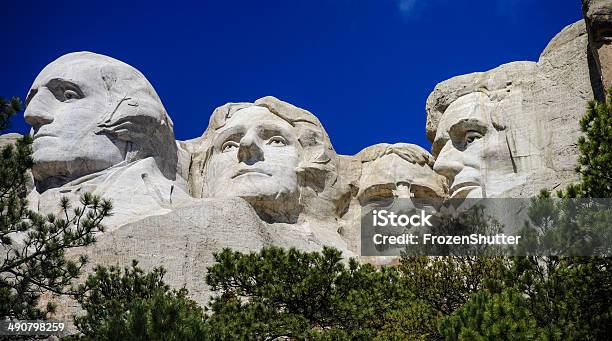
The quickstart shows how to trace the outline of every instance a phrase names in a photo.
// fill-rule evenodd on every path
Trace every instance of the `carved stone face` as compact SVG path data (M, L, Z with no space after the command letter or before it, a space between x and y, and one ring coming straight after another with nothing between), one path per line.
M174 179L176 172L177 153L171 121L153 87L138 70L113 58L88 52L78 52L64 55L45 67L34 81L26 100L25 120L32 126L34 165L32 169L38 191L60 186L70 181L92 173L98 172L121 163L128 163L150 157L154 157L159 170L169 179Z
M277 205L282 206L282 199L288 196L294 196L298 191L297 168L299 163L301 147L292 125L263 107L257 106L250 106L236 112L222 128L215 132L212 143L212 152L205 169L205 177L210 197L240 197L257 200L268 201L277 201Z
M445 193L443 178L432 170L430 166L432 158L430 154L423 149L414 145L402 144L388 145L382 144L369 147L360 153L362 157L362 168L357 197L362 205L375 201L397 198L427 198L434 199L444 197ZM366 155L379 152L384 155Z
M437 152L437 158L434 166L434 170L448 179L451 198L479 198L485 196L485 182L481 172L488 153L504 147L496 142L497 131L494 127L490 115L491 107L489 98L485 94L477 92L460 97L447 108L440 120L434 141L434 156Z
M46 67L35 80L26 101L25 120L33 127L33 156L35 163L33 170L36 180L43 180L49 177L69 177L74 178L110 167L124 160L120 145L113 143L107 136L94 133L104 116L113 110L105 93L104 83L94 63L81 60L61 59Z

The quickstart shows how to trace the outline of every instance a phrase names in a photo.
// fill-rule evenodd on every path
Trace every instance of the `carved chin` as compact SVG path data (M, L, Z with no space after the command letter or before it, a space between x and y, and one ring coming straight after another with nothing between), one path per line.
M269 223L293 223L297 222L298 216L301 211L301 207L299 203L299 193L295 192L278 192L270 195L266 195L259 193L255 195L241 195L240 197L246 200L254 209L261 219Z
M248 176L241 178L236 178L224 184L216 184L215 189L212 194L213 198L239 197L245 199L254 209L261 219L269 223L275 223L279 222L288 223L295 223L300 212L299 197L299 190L296 183L284 183L277 181L272 177L265 178L254 176Z
M271 198L271 200L278 197L283 197L290 196L290 193L294 193L298 191L297 181L295 179L266 175L258 173L250 173L222 181L214 186L213 197L232 197L253 198Z
M114 165L108 160L100 160L81 157L70 158L65 156L67 154L53 154L46 152L43 148L33 153L32 157L34 162L32 169L32 174L35 180L37 189L43 191L50 188L59 187L71 181L86 175L98 172Z

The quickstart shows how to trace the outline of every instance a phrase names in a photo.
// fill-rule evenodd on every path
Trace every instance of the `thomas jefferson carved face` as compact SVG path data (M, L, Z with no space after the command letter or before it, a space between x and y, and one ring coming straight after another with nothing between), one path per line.
M485 94L478 92L460 97L447 108L440 120L434 141L434 154L438 154L434 166L434 170L448 179L451 198L479 198L484 196L484 185L481 174L481 167L485 152L484 138L489 135L493 135L497 133L491 121L490 114L490 100Z
M224 126L215 132L212 142L212 152L205 168L209 197L241 197L258 201L277 201L277 205L281 205L282 201L296 196L298 191L297 167L299 166L301 147L294 128L289 122L270 112L267 108L259 106L249 106L234 113Z
M326 132L317 118L312 113L268 95L251 103L229 103L214 109L197 151L193 155L190 173L191 193L196 197L210 198L229 197L240 197L248 201L262 219L269 222L295 223L300 218L328 210L334 213L341 211L343 189L342 184L338 179L336 157ZM309 212L307 207L316 207L317 212Z

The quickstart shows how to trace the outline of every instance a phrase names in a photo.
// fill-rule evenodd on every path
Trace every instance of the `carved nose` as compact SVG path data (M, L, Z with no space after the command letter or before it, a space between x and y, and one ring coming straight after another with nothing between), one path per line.
M448 179L451 184L455 176L463 169L463 165L461 152L457 150L452 146L452 142L448 141L441 151L437 157L433 168L435 172L444 176Z
M43 111L39 111L27 110L24 114L25 121L30 125L36 130L37 130L42 126L49 123L53 122L53 117Z
M34 96L29 102L24 113L24 118L26 122L34 128L34 130L38 130L42 126L50 123L54 120L53 116L49 114L51 106L40 98L44 96L44 89L40 89L41 91Z
M264 154L257 142L255 134L247 134L241 139L237 155L239 161L250 165L260 161L264 161Z

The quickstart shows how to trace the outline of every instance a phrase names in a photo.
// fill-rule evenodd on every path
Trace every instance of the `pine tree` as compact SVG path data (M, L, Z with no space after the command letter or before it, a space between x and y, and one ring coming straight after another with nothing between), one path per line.
M584 136L580 137L578 144L581 154L578 161L580 165L577 170L581 175L581 181L579 187L579 192L583 197L596 198L612 198L612 89L610 89L606 98L603 102L594 101L590 102L586 113L579 123ZM570 191L575 192L576 188L569 188Z
M385 339L383 335L396 335L397 330L385 327L397 322L399 311L405 311L416 299L401 283L400 273L394 267L377 269L368 264L362 265L351 259L346 266L342 261L340 251L325 247L322 252L304 252L293 249L285 250L275 246L247 254L227 250L215 255L216 263L210 268L206 279L211 288L220 292L213 299L211 306L212 314L208 320L215 339L265 339L284 338L307 339ZM420 311L415 307L411 312Z
M529 301L520 293L513 290L506 290L499 294L491 294L483 289L473 295L468 302L452 315L444 318L439 325L440 333L445 340L533 340L538 338L541 332L538 328L536 322L529 309Z
M81 206L71 209L71 204L65 199L61 200L62 218L51 215L42 215L28 209L26 197L27 191L27 170L32 166L31 149L32 139L27 135L17 141L15 145L6 145L0 152L0 247L3 256L0 265L0 318L32 319L43 318L56 307L49 301L46 307L40 307L40 296L46 292L57 295L70 294L69 285L77 277L86 261L85 257L70 261L66 256L67 249L88 245L94 242L94 233L102 230L101 220L110 214L111 203L89 194L82 195ZM8 128L11 116L21 110L21 102L15 97L9 103L0 97L0 128Z
M9 127L10 123L10 118L15 114L20 111L22 105L20 99L17 97L13 97L10 101L6 101L4 98L0 97L0 132L5 130Z
M208 333L203 309L187 297L187 289L171 290L163 280L165 270L157 268L148 273L139 268L135 260L130 268L120 269L116 267L97 267L94 274L89 275L85 283L78 288L77 299L87 314L75 318L76 324L84 339L105 340L206 340Z

